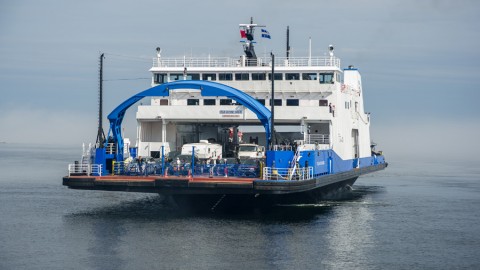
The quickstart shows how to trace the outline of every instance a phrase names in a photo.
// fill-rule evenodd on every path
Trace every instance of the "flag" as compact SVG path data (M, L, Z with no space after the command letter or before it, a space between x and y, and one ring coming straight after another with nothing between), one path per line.
M261 34L262 32L261 36L262 38L266 38L271 39L271 37L268 31L264 29L261 29Z
M241 38L247 38L245 30L240 30Z

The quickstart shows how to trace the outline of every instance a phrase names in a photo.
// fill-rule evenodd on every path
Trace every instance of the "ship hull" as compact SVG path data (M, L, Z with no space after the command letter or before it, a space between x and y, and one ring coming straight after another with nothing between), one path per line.
M176 177L165 177L151 176L147 177L105 176L100 177L90 176L69 176L63 178L63 185L73 189L96 190L156 193L166 196L168 202L184 207L215 209L219 207L238 208L275 205L282 204L304 204L315 203L320 200L333 198L352 186L359 176L384 169L388 164L384 163L333 174L324 175L308 180L269 180L221 177L214 178Z
M194 194L182 194L170 195L166 197L166 202L174 206L180 207L184 209L208 209L213 211L226 210L237 210L255 208L262 208L280 205L313 204L317 203L322 200L339 199L348 193L358 177L348 179L305 191L280 194Z

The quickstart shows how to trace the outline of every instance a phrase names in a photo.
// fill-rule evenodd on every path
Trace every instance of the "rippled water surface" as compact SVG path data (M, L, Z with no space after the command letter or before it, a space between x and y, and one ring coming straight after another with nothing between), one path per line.
M411 162L400 159L389 159L390 165L387 170L361 177L345 200L324 202L313 205L285 205L266 211L253 210L231 213L195 213L165 205L159 195L114 192L69 190L61 185L61 178L66 172L67 164L79 159L79 148L0 144L0 269L256 269L480 269L480 170L474 162Z

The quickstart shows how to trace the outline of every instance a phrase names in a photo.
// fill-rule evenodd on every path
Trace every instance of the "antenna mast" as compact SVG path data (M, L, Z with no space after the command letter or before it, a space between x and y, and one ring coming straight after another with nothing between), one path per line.
M286 39L286 57L288 61L289 59L290 51L289 36L289 26L287 26Z
M98 130L96 142L97 148L104 148L104 144L106 140L105 135L103 129L103 110L102 112L103 106L103 65L104 53L101 53L100 57L99 76L99 101L98 122Z

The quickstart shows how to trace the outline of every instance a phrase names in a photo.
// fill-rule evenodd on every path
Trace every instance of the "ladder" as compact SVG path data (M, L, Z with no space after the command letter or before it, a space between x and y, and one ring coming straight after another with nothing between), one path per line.
M295 154L291 163L291 169L289 175L288 180L292 180L294 174L297 168L296 169L298 161L301 157L300 154L300 150L299 152L298 147L295 153Z

